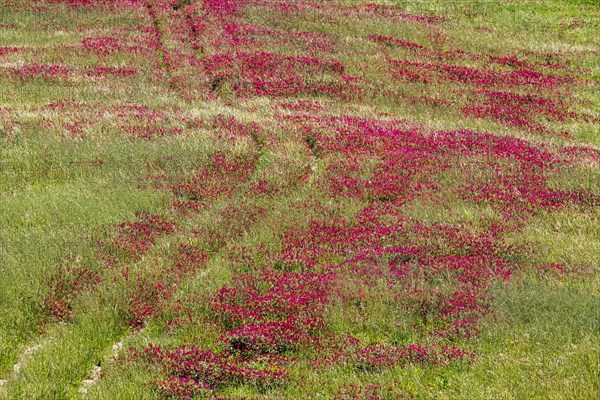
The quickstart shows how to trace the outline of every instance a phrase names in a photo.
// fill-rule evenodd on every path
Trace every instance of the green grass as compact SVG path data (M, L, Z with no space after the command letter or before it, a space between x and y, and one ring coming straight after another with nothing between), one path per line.
M22 47L28 51L0 57L0 258L0 382L0 399L153 399L159 396L150 383L160 375L136 365L113 360L113 345L123 340L123 349L154 343L169 346L191 341L218 351L219 331L201 322L170 328L176 304L185 304L193 315L207 317L204 301L239 273L250 273L267 260L266 251L278 251L283 233L327 212L337 218L350 218L366 204L351 199L333 200L322 195L320 183L332 158L312 157L302 134L275 120L279 100L260 98L238 100L230 93L218 99L184 99L169 87L168 74L156 71L158 55L116 54L103 58L80 51L64 52L60 46L78 46L84 37L117 35L120 29L148 23L149 16L140 11L117 12L53 4L40 11L26 10L26 4L15 1L0 7L0 46ZM384 398L408 393L418 399L594 399L600 392L600 215L596 204L533 214L522 230L505 235L508 242L524 248L526 261L568 264L568 274L530 270L517 271L510 282L496 285L490 290L493 313L485 318L479 337L462 345L477 354L474 365L392 368L376 372L359 372L347 366L328 366L313 370L306 361L290 367L292 384L263 394L251 386L226 387L221 394L233 398L330 399L347 385L382 385ZM357 102L305 96L324 103L332 115L344 114L375 118L377 112L426 126L431 130L470 129L523 138L543 146L600 146L600 132L596 122L568 122L557 126L572 133L570 138L542 136L494 122L466 117L457 111L466 98L459 84L445 83L439 86L393 81L386 73L387 64L367 38L370 34L392 35L427 46L497 55L531 51L556 53L589 82L574 89L575 111L595 115L600 104L600 7L596 0L436 2L377 1L404 7L405 12L438 14L449 18L440 28L368 18L327 19L313 11L295 17L266 13L260 8L250 9L246 21L286 30L331 34L338 42L336 57L346 66L346 74L358 76L410 97L424 95L452 100L454 109L393 99L380 95ZM221 214L229 206L267 209L239 234L224 232L224 243L201 274L181 280L167 307L138 332L126 325L123 313L129 299L126 285L99 257L97 241L110 236L115 224L134 219L135 212L166 214L175 196L145 180L148 175L164 174L184 178L206 163L215 151L242 155L257 154L257 168L249 181L231 195L220 197L199 213L184 216L173 214L184 231L160 240L150 253L126 265L132 274L151 274L165 269L180 242L207 245L188 233L195 227L219 229L229 221ZM419 339L410 316L383 287L375 289L361 312L332 303L327 311L334 333L351 333L365 342L411 343ZM85 266L102 274L103 283L74 300L72 318L59 323L42 312L51 277L64 266ZM403 205L402 212L428 226L436 224L467 225L482 230L481 217L502 218L493 208L475 204L444 194L445 204L423 197ZM134 115L118 116L117 106L128 104L146 105L150 111L165 111L157 125L183 128L183 134L150 140L134 138L122 132L123 127L140 122ZM219 114L231 115L243 122L257 122L265 131L262 145L251 138L217 139L214 130L192 125L192 119L210 119ZM551 187L562 190L584 190L600 196L598 165L592 162L556 172L551 178ZM24 82L10 77L5 68L30 62L66 64L76 68L76 77L52 81L33 79ZM81 78L80 71L101 62L111 65L131 65L140 71L135 78L92 81ZM260 179L286 188L270 197L250 198L243 192ZM82 111L47 111L39 108L62 99L92 106ZM439 178L450 188L467 167L478 173L477 164L458 166ZM103 376L83 394L78 390L96 365L102 365ZM85 122L82 137L71 136L64 126L81 117ZM284 43L271 50L301 56L306 49ZM233 260L243 246L253 259L247 264ZM312 211L296 206L303 202L316 205ZM138 34L135 29L123 34L134 40ZM398 50L393 57L410 57L408 53ZM339 1L350 6L365 2Z
M573 278L539 277L526 277L508 287L497 290L494 297L498 312L484 327L477 344L480 349L480 355L473 369L459 375L452 380L452 385L455 389L440 397L452 398L503 399L518 399L525 398L536 399L593 398L598 394L599 324L598 312L600 304L598 293L599 282L596 269L592 274Z

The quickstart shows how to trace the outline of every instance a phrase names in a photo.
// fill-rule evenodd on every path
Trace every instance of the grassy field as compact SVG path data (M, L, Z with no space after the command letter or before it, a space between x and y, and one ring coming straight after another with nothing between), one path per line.
M600 393L600 4L595 0L346 1L334 0L2 0L0 14L0 399L596 399Z

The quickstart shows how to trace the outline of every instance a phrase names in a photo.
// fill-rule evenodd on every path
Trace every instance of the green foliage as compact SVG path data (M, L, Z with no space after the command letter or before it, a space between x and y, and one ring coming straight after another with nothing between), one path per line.
M268 258L281 250L284 234L324 215L331 220L350 218L365 206L366 200L326 195L323 183L336 159L319 141L329 133L298 129L283 117L300 102L309 117L353 116L403 119L432 131L468 129L524 138L550 150L567 146L599 146L598 119L600 71L599 1L577 0L511 2L496 0L438 2L390 0L375 3L400 6L403 13L436 15L447 19L439 26L376 17L328 16L310 7L291 14L249 6L245 21L287 33L310 32L313 36L264 45L267 50L292 57L308 54L342 62L345 74L367 82L361 98L337 98L319 87L335 81L333 74L294 98L236 95L246 83L226 81L245 72L233 70L208 81L195 68L210 57L214 42L187 44L165 21L154 21L145 7L74 5L77 1L8 1L0 10L0 399L156 399L160 395L151 383L162 377L157 368L127 359L129 347L142 348L149 343L165 346L200 343L203 349L221 352L224 332L208 301L237 274L254 274L265 265L279 271L302 272L302 266ZM492 313L484 319L480 335L474 340L447 340L476 353L476 363L431 366L411 365L361 371L344 364L311 365L318 355L312 347L297 353L298 362L289 367L290 383L269 389L246 383L224 387L218 394L232 398L333 398L348 387L375 387L380 398L455 399L590 399L599 396L598 365L600 342L600 227L597 197L589 196L577 205L531 215L522 228L503 237L518 250L503 256L512 264L566 264L566 271L518 268L510 282L491 288ZM569 131L572 136L540 135L501 120L476 119L457 112L468 100L461 84L452 81L426 86L415 79L399 81L389 76L387 61L368 35L392 36L442 52L459 49L478 54L503 57L513 54L562 63L586 83L573 89L571 110L591 118L555 121L552 129ZM351 334L365 343L382 342L403 346L423 339L421 328L433 324L425 312L421 319L398 301L383 278L359 295L350 276L342 289L356 299L331 301L324 312L333 335ZM428 227L446 224L486 232L488 221L504 217L489 205L465 201L450 191L464 175L483 180L488 173L475 162L446 169L438 175L439 192L400 205L403 215ZM600 178L597 161L590 160L554 171L548 178L552 189L600 195ZM138 256L122 245L129 238L118 225L142 214L165 216L177 226L170 235L141 238L148 251ZM69 315L62 320L48 310L47 302L65 270L92 270L100 283L65 296ZM139 287L157 287L154 278L168 276L164 298L139 327L130 323L132 303ZM76 72L63 78L17 78L11 73L22 65L68 65ZM181 243L208 253L205 263L191 274L174 268ZM117 37L126 49L112 54L105 46L95 52L81 48L85 37ZM205 17L191 14L199 0L180 0L169 9L183 21ZM89 77L95 66L136 69L132 76ZM241 178L218 163L219 158L254 167ZM427 283L441 292L452 290L451 276L428 278ZM386 57L416 59L408 49L386 49ZM145 30L155 23L166 36L157 44ZM335 42L330 54L315 47L322 36ZM199 181L192 195L173 192L174 185L193 185ZM337 264L344 257L326 255L316 268ZM95 366L102 366L101 377L84 386ZM193 203L212 195L207 186L217 193L192 212ZM359 167L366 180L374 166L367 163ZM367 2L339 0L336 4L355 5ZM484 61L472 59L473 66L487 67ZM185 64L191 54L199 64Z

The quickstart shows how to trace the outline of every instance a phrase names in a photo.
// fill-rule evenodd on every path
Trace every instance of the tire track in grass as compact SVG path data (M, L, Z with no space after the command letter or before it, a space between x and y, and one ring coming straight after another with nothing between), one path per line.
M166 217L155 215L139 215L137 220L126 221L114 227L117 231L101 246L108 246L107 254L115 257L104 260L108 268L101 280L94 280L85 293L99 300L87 304L104 303L101 309L91 315L85 313L85 305L78 309L74 297L56 298L52 304L59 305L54 317L60 321L75 318L74 324L59 323L51 327L47 337L63 343L66 349L58 362L62 367L50 366L46 363L60 350L58 346L52 346L41 354L27 377L16 377L16 384L9 396L45 391L44 386L50 387L57 397L66 386L83 395L100 380L108 348L118 351L119 344L128 338L121 336L128 323L133 330L131 335L139 335L149 320L159 313L164 305L177 291L177 287L190 278L205 275L204 266L209 257L219 253L220 249L236 238L238 232L227 227L230 222L223 216L214 216L227 226L216 225L200 239L215 247L207 255L191 245L180 245L179 251L170 257L155 240L177 242L182 237L186 238L192 234L174 222L186 217L176 216L182 211L175 207L163 211ZM228 159L227 155L217 151L204 171L209 174L209 181L196 181L187 175L173 181L174 186L170 188L175 198L196 195L201 192L206 205L199 210L210 209L217 213L220 208L219 203L226 204L243 190L245 182L253 176L255 158ZM163 267L145 277L131 267L151 250ZM120 311L112 312L105 308L111 305L110 299L116 292L125 293L126 298L121 300ZM112 293L103 293L101 283L116 279L117 283ZM88 370L84 376L77 377L77 385L73 380L76 370ZM33 387L25 381L34 376L37 383ZM226 232L223 237L213 238L210 233ZM93 325L100 330L96 333L86 334ZM90 358L102 359L88 368ZM246 161L247 172L239 173ZM214 193L204 191L206 184ZM157 292L151 290L159 287L165 290ZM221 167L226 175L219 174ZM114 327L115 321L121 327ZM51 378L47 382L43 377ZM67 278L67 285L72 284ZM76 292L76 296L84 292Z
M2 395L2 391L8 387L11 382L18 378L21 372L22 368L26 366L29 359L38 351L44 346L43 340L42 342L29 347L26 347L19 358L18 362L14 364L11 375L10 375L4 379L0 379L0 395Z
M78 391L85 398L89 390L92 386L96 385L101 378L103 371L103 367L102 365L106 362L108 357L105 357L102 363L93 367L91 371L89 376L81 382L81 386L79 387ZM123 347L123 340L121 340L112 345L112 350L111 357L117 357L122 349Z
M199 61L197 54L202 52L202 46L198 45L195 37L197 28L188 12L184 8L172 7L159 0L148 0L145 5L148 13L153 23L156 51L162 67L167 76L169 87L181 98L186 101L198 99L208 99L213 97L210 93L203 64ZM186 41L180 40L178 34L185 35Z
M141 329L130 333L122 338L111 346L111 351L109 355L105 356L101 362L93 367L87 377L81 381L78 391L82 398L89 398L89 392L93 387L99 383L104 372L105 366L111 359L115 359L122 353L123 349L124 343L128 342L134 337L143 335L145 328L141 328ZM207 271L202 271L196 276L202 278L207 275ZM0 390L2 384L0 381Z
M205 276L206 270L183 275L183 277L165 281L161 273L172 271L168 268L159 270L156 274L151 276L149 280L134 280L140 276L135 274L140 271L127 269L127 259L115 261L116 268L111 276L118 278L120 273L131 273L131 281L124 278L119 287L130 290L126 293L136 295L140 294L138 302L133 302L127 307L128 302L121 305L130 315L111 318L109 311L105 310L96 313L96 317L87 315L83 316L73 324L55 324L45 338L52 342L49 347L40 346L23 357L24 362L20 363L15 374L15 380L19 381L24 385L20 388L26 391L25 385L22 381L28 378L23 378L22 366L27 366L34 354L39 358L38 365L34 365L34 373L28 376L35 376L36 371L40 375L46 365L42 365L44 361L54 362L51 356L56 356L60 350L67 356L62 360L58 360L58 369L53 363L54 369L49 371L62 379L61 384L66 378L73 389L86 396L88 391L100 381L106 359L112 347L113 354L120 351L119 344L135 335L139 335L143 332L148 321L159 315L161 311L178 292L178 287L187 280ZM218 182L222 177L209 168L200 171L199 176L186 176L176 183L177 189L171 186L171 193L178 198L180 207L191 213L197 210L205 210L202 204L207 193L206 187L217 190L225 199L222 203L229 205L234 204L233 208L229 209L230 214L215 212L209 216L218 216L225 220L224 224L215 223L211 230L204 231L205 240L215 247L211 247L211 255L219 254L226 245L239 237L238 232L242 233L251 229L253 225L244 226L238 231L236 226L225 224L228 217L234 216L239 209L235 209L237 189L231 190L219 186ZM337 170L328 170L330 181L324 182L331 185L336 184L342 189L338 194L340 198L347 192L347 197L351 194L357 196L362 195L366 196L366 200L372 203L385 204L394 201L403 202L407 200L398 195L402 192L389 185L383 185L390 180L390 172L396 171L398 166L391 161L386 165L388 175L381 173L376 185L370 181L365 185L369 191L359 190L355 193L350 190L355 186L352 179L360 179L349 175L352 164L340 162ZM313 263L313 260L304 260L302 256L305 247L319 255L328 256L335 255L333 250L327 249L327 245L337 245L338 239L332 236L330 232L337 232L348 233L348 238L357 226L340 223L331 224L324 219L319 225L315 225L315 229L310 232L299 231L290 233L290 242L294 239L300 244L295 246L290 245L290 252L281 259L289 261L289 268L294 267L294 262L305 261ZM458 307L450 307L465 301L465 309L471 306L478 306L476 297L471 298L472 290L458 291L450 297L444 297L445 293L433 291L422 296L421 293L407 293L411 296L406 297L407 303L412 304L412 296L420 302L421 309L416 310L423 321L423 326L428 320L434 320L437 313L447 313L453 318L463 313L462 305ZM382 343L379 347L371 345L359 348L356 352L342 355L348 359L357 370L370 370L387 367L395 363L400 364L404 362L405 358L404 348ZM240 339L248 338L253 339L256 346L255 351L261 351L284 348L289 345L282 338L276 337L273 342L265 342L260 334L256 334L256 327L264 328L263 333L271 333L284 326L278 321L271 321L265 322L261 320L262 325L258 326L257 324L250 325L243 321L242 327L231 331L229 343L233 348L240 343ZM530 197L531 201L523 207L522 196L515 198L510 190L500 190L497 196L490 198L482 196L473 199L477 201L491 203L496 207L510 211L514 209L522 210L524 215L529 215L530 208L534 208L539 203L540 195L556 195L545 188L545 182L540 182L529 178L526 183L539 183L534 189L544 189L542 190L528 190L533 193ZM167 39L161 36L161 27L165 28L159 21L158 14L153 19L155 28L158 39L157 44L158 54L163 62L162 67L167 73L171 88L185 97L187 92L179 92L175 76L185 78L185 73L179 74L178 65L174 58L178 53L173 52L173 48L167 49ZM340 131L336 141L319 132L326 129L314 129L305 136L305 140L313 152L315 157L319 157L337 147L347 132ZM409 248L389 248L389 253L397 252L392 264L394 274L401 278L412 273L410 268L420 256ZM365 129L369 124L361 121L359 134L354 142L360 142L360 138L371 138L374 144L382 142L390 142L392 137L398 137L395 130L387 130L379 127L369 134ZM375 251L381 249L371 248L365 245L364 249L359 247L356 251L361 250L365 259L351 258L346 259L348 265L352 265L357 272L366 271L365 276L371 274L367 267L370 267L369 260L366 256L372 253L378 255ZM94 318L105 326L107 334L104 341L96 342L87 337L87 344L84 340L78 341L78 339L86 339L83 330L95 327ZM390 146L389 160L401 159L405 161L410 160L409 153L420 154L419 151L412 151L419 146L408 146ZM451 254L447 259L460 260L466 265L460 270L476 269L480 266L469 258L476 256L461 254ZM160 0L146 2L146 4L156 4L152 9L158 13L164 13L165 18L168 24L172 12L164 9L164 2ZM323 245L309 240L311 232L320 234L330 240ZM346 152L357 154L364 153L369 147L365 141L365 146L352 147L348 144ZM109 325L116 321L124 325L128 322L134 328L128 335L125 327L110 330ZM91 356L86 353L82 354L71 354L69 350L76 349L78 344L82 347L88 346L86 351L95 352ZM34 382L34 386L28 390L41 392L44 388L44 384L49 388L50 382ZM514 187L521 188L523 182L510 175L508 176L516 182L509 181L507 185L509 189ZM271 54L267 59L294 61L293 65L299 64L298 58L277 58ZM103 360L93 367L89 369L91 359L99 354ZM421 350L426 350L419 347L412 347L408 349L414 352L408 356L421 356ZM161 265L166 256L160 250L156 250L158 254L154 254ZM48 338L61 338L61 336L68 339L65 343L65 347ZM443 254L430 265L443 265L442 261L448 261ZM171 218L175 215L171 210L156 210L157 213L167 213L166 217ZM438 335L453 334L453 332L437 329L433 331ZM434 235L428 229L421 229L421 233L427 238ZM170 232L165 239L173 242L178 237ZM406 154L399 155L399 153L391 152L390 148L406 150ZM157 289L156 292L150 293L147 297L143 297L146 288ZM472 189L477 189L482 193L489 187L474 185ZM449 243L450 249L458 251L463 247ZM378 366L379 358L383 359L389 355L389 361L384 360L383 366ZM133 227L137 221L127 221L125 228ZM231 304L226 299L218 304L224 307ZM286 331L294 336L298 333L292 327ZM349 291L342 293L352 300L353 292ZM241 58L239 62L243 65L248 60L255 60L248 58ZM79 373L79 368L82 372L79 377L72 378L73 372ZM454 231L448 229L442 232L452 236ZM472 236L466 236L465 238L459 237L460 240L470 241ZM53 394L60 394L56 383ZM69 368L65 371L61 370L61 363ZM137 247L145 248L143 243L135 243ZM496 254L489 254L490 259L495 260ZM78 311L83 312L88 311L84 307L80 307ZM54 377L49 374L43 377L48 380ZM163 30L163 34L170 35L169 29ZM18 393L27 394L30 398L32 393L23 391ZM252 212L255 204L251 204L248 211ZM424 258L422 265L427 266L428 260ZM237 168L231 168L228 172L235 173ZM205 180L205 173L213 179ZM387 228L387 225L379 224L379 228ZM155 236L149 236L148 240L153 241ZM331 129L336 126L324 126L324 128ZM498 267L498 273L503 272L503 268ZM192 37L199 34L192 30ZM464 279L471 279L465 272ZM353 249L348 245L343 250ZM259 309L257 300L254 309ZM562 196L567 200L573 196ZM471 154L467 154L466 158L471 159ZM213 201L210 205L214 206L217 201ZM220 362L221 356L214 359ZM474 238L474 245L479 244ZM438 307L438 303L445 307L443 308ZM6 385L6 379L4 385L0 381L0 386ZM88 378L81 381L82 376ZM440 67L444 72L446 67ZM386 135L381 135L382 132L387 132ZM391 181L400 181L400 179L394 179ZM312 62L317 60L305 59ZM418 156L414 160L421 160ZM152 283L152 285L143 285L147 283ZM162 285L158 291L158 284ZM131 251L130 247L124 250ZM281 196L276 198L281 201ZM370 216L365 213L365 218ZM425 149L432 146L424 146ZM219 166L229 165L225 163ZM557 198L557 204L561 199ZM380 223L374 219L374 223ZM240 306L248 306L247 303ZM120 337L123 341L117 341ZM375 124L380 124L376 120ZM184 233L189 234L189 230ZM126 285L131 283L131 287ZM199 168L204 167L200 164ZM415 144L411 142L407 144ZM547 207L551 207L552 203ZM498 263L501 267L500 261Z
M12 382L21 379L22 371L26 369L31 358L33 358L35 353L42 349L43 345L40 343L25 350L13 368L13 373L5 379L0 379L0 391L10 390ZM151 7L150 3L147 3L148 8L156 33L157 42L156 47L159 52L165 48L159 27L157 16L151 12ZM90 379L83 382L89 384L98 380L101 372L101 366L95 366L90 375ZM170 74L170 70L174 68L165 61L165 57L160 57L161 65L167 74ZM61 306L59 302L52 305ZM117 346L122 342L118 342L113 346ZM167 60L174 58L167 57Z

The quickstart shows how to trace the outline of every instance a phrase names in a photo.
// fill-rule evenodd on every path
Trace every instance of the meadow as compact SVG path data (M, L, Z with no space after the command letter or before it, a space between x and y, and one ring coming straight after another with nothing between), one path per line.
M600 6L596 0L472 0L468 1L340 0L1 0L0 15L0 399L594 399L600 395Z

